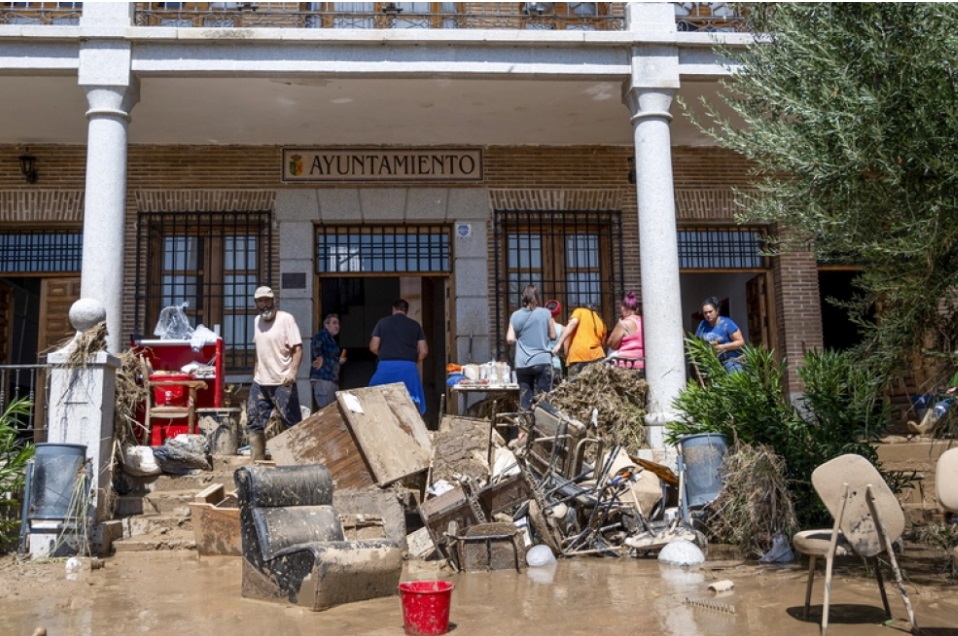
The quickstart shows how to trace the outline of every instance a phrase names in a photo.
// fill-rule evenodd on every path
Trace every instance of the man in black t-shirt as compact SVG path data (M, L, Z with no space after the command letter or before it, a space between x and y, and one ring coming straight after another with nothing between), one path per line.
M369 346L370 351L378 356L377 368L370 382L370 386L399 382L403 382L421 413L425 413L426 406L424 392L417 365L428 356L428 348L423 330L420 324L406 315L409 308L407 300L399 299L392 305L392 315L379 320L373 330Z

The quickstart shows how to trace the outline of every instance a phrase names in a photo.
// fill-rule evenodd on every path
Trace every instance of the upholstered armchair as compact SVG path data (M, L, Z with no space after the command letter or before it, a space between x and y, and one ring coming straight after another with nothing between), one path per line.
M297 604L313 611L319 611L341 604L391 595L396 592L402 568L401 550L395 542L385 539L345 541L341 521L332 506L333 483L331 473L324 465L315 464L277 467L251 466L241 468L234 473L240 514L243 555L242 597Z

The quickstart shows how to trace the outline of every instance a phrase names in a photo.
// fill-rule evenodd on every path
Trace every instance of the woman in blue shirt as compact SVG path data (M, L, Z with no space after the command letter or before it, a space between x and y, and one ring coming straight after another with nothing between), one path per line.
M710 343L724 367L730 373L742 371L741 358L736 352L746 344L741 330L731 318L719 315L720 303L716 297L709 297L702 304L702 314L704 318L699 325L695 333L696 337L700 338Z

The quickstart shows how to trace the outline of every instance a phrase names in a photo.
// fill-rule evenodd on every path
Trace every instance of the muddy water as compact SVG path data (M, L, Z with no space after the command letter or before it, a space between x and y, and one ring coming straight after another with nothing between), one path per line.
M515 634L553 636L573 634L670 634L685 636L737 634L816 635L821 596L820 577L814 594L812 620L801 620L806 571L797 567L769 569L715 562L693 571L662 565L653 560L579 558L560 561L554 568L478 573L453 574L435 564L409 563L403 580L445 578L454 581L451 635ZM246 600L240 597L240 560L234 557L201 558L186 552L122 553L107 560L104 569L83 572L68 581L63 563L17 565L9 560L0 563L0 635L29 635L42 626L52 635L175 634L247 635L403 634L400 597L396 596L343 606L317 614L291 606ZM888 588L895 623L883 629L880 597L873 581L839 568L833 586L833 607L830 633L839 636L906 633L903 602L891 584ZM908 589L924 634L958 636L958 589L943 584L911 585ZM717 597L706 591L709 582L730 578L736 585L732 592ZM710 608L688 603L687 599L713 604Z

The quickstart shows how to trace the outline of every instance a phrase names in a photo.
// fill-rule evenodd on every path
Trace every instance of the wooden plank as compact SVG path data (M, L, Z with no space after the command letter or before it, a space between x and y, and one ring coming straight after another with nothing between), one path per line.
M216 505L225 499L225 488L223 484L212 484L195 495L192 503Z
M213 556L217 555L234 556L242 556L242 546L239 511L238 507L218 507L214 504L193 502L189 505L198 555L204 556Z
M429 449L431 445L431 439L416 405L409 397L408 391L402 383L394 383L379 387L383 396L395 414L399 425L407 434L411 435L422 448Z
M336 489L361 489L375 484L376 480L366 464L362 453L350 431L337 403L333 403L268 441L267 446L276 465L324 464L331 472Z
M405 477L427 470L431 451L429 436L421 417L402 383L384 385L337 392L338 404L375 479L381 485L386 485ZM350 395L358 400L363 412L359 413L349 408Z
M489 450L491 420L458 416L443 416L438 430L433 437L433 452L431 484L443 479L455 484L455 475L465 475L473 479L477 483L485 483L490 478Z

